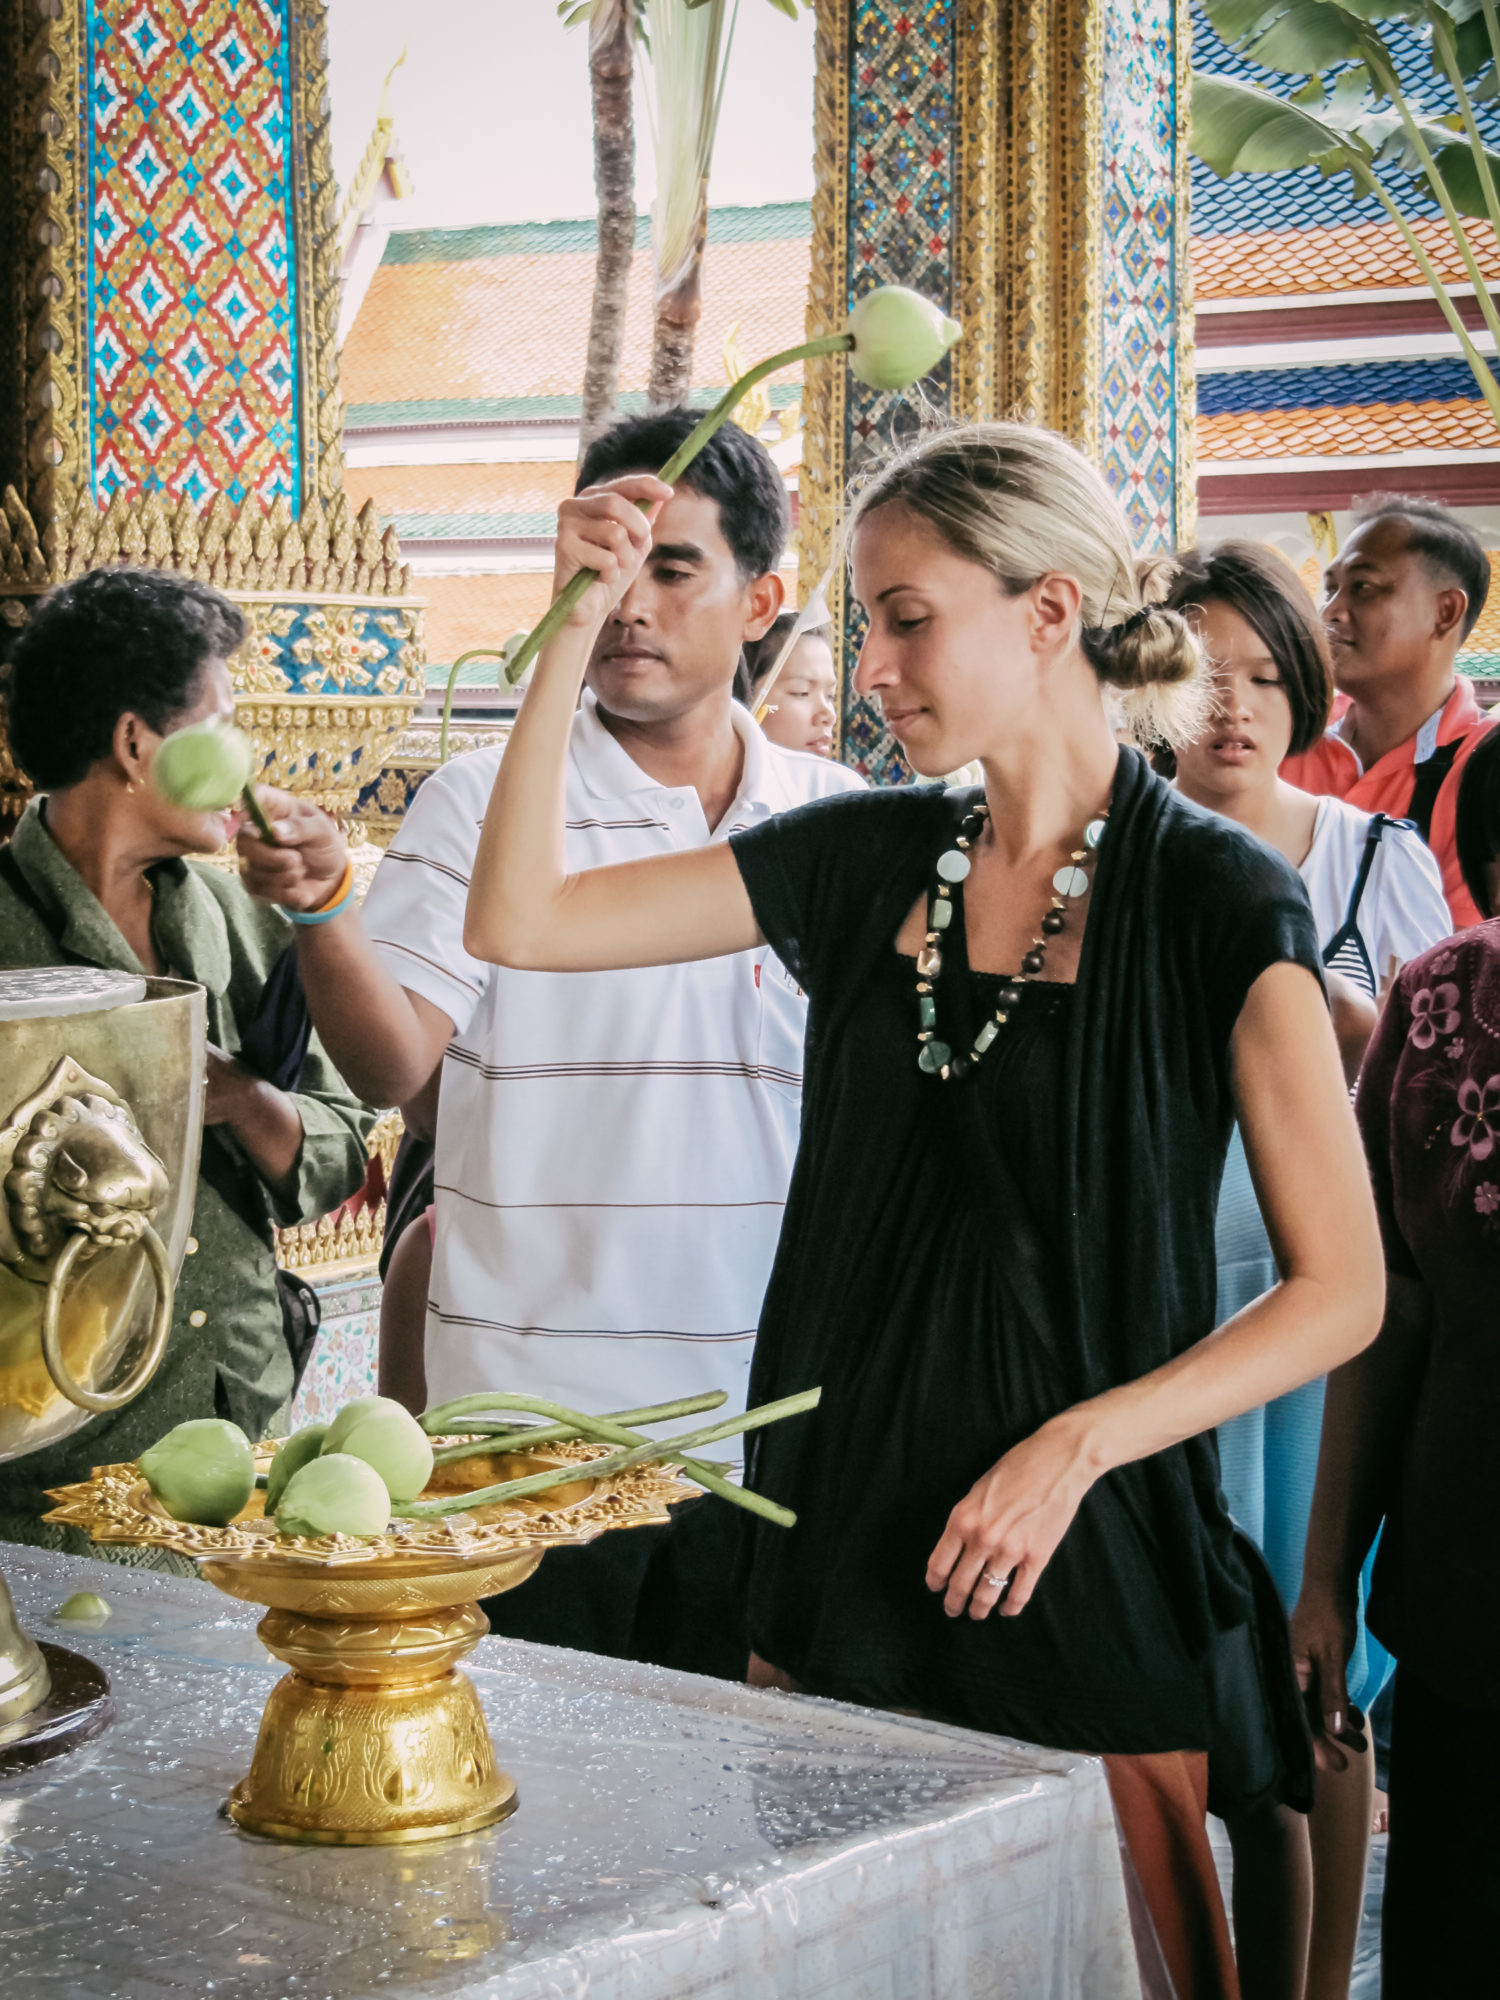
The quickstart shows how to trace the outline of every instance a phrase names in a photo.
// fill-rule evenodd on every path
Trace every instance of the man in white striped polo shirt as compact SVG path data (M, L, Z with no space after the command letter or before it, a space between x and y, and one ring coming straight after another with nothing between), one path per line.
M406 1102L443 1061L436 1155L436 1227L424 1357L431 1402L483 1388L523 1390L598 1412L721 1388L740 1409L798 1136L805 1001L769 949L688 965L588 974L520 973L471 960L461 941L468 879L500 752L459 757L425 782L379 870L362 912L299 928L299 958L314 1019L334 1062L372 1102ZM574 726L568 781L568 866L574 870L694 846L861 781L840 765L771 745L730 694L742 644L763 634L782 605L779 565L788 525L784 487L763 446L730 424L705 449L656 521L651 559L600 635ZM748 1650L733 1585L735 1509L709 1497L678 1510L671 1527L605 1537L585 1551L554 1551L531 1581L489 1606L496 1629L521 1636L742 1678ZM277 802L278 850L242 841L252 887L292 908L315 909L340 880L343 843L313 809ZM585 455L579 487L663 464L693 424L685 411L618 424Z

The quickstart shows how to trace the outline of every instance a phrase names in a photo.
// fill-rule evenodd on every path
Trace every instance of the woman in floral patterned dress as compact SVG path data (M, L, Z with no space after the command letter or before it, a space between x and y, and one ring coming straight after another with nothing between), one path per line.
M1345 1683L1360 1562L1381 1514L1387 1516L1368 1613L1371 1630L1397 1656L1390 1784L1390 1828L1382 1938L1384 1999L1493 1991L1500 1908L1500 1595L1494 1526L1500 1514L1500 911L1500 729L1470 759L1460 798L1460 853L1468 888L1488 920L1412 960L1398 977L1365 1061L1357 1105L1382 1223L1388 1279L1387 1311L1379 1341L1330 1377L1302 1595L1292 1621L1296 1650L1331 1733L1348 1705Z

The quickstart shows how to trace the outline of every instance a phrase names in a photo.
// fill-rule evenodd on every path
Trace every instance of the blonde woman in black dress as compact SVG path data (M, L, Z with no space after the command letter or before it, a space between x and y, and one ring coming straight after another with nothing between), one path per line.
M1318 942L1300 882L1278 854L1180 798L1114 735L1120 704L1140 729L1180 738L1203 710L1202 658L1181 619L1146 602L1121 511L1088 461L1058 438L1017 425L951 431L900 459L860 497L852 535L852 587L870 622L856 677L921 773L982 765L982 789L923 785L820 802L696 853L567 876L562 786L568 726L591 645L647 557L659 482L629 477L565 503L559 513L557 583L586 566L600 578L540 663L496 783L470 894L466 944L476 956L518 967L585 970L710 956L771 943L811 996L803 1136L751 1376L755 1401L821 1383L816 1417L756 1434L747 1478L799 1513L793 1531L754 1524L746 1568L750 1629L764 1678L1107 1757L1114 1798L1180 1996L1238 1992L1202 1818L1207 1744L1237 1743L1240 1790L1306 1799L1310 1760L1279 1611L1219 1501L1214 1426L1340 1364L1374 1337L1382 1301L1379 1236L1320 980ZM1215 1330L1213 1228L1217 1181L1237 1114L1284 1276L1273 1291ZM679 550L663 589L706 587ZM631 618L650 621L650 591L631 594Z

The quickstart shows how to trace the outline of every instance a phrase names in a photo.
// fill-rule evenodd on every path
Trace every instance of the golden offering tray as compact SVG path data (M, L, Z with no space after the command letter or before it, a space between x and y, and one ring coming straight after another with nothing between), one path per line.
M264 1515L262 1488L233 1522L219 1529L175 1521L166 1513L133 1463L97 1468L88 1482L56 1489L48 1520L80 1527L97 1541L159 1546L195 1561L204 1577L231 1597L269 1607L256 1631L268 1650L291 1667L268 1697L250 1770L229 1795L228 1814L247 1832L287 1841L354 1845L407 1843L465 1834L495 1823L517 1808L516 1784L498 1768L478 1694L456 1665L489 1630L478 1601L526 1582L550 1547L578 1546L609 1530L666 1522L668 1506L698 1491L666 1465L648 1463L594 1480L586 1468L610 1449L578 1441L503 1456L481 1455L440 1468L427 1495L467 1490L562 1464L577 1464L579 1477L531 1501L521 1499L428 1521L395 1521L383 1537L367 1542L340 1535L286 1541ZM268 1469L275 1446L256 1448L257 1470Z

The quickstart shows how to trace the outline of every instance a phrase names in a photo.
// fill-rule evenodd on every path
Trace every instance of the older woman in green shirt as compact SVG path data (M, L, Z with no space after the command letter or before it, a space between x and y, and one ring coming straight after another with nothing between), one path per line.
M127 1408L94 1419L60 1443L0 1467L0 1538L35 1541L56 1536L39 1523L46 1488L87 1476L92 1465L134 1458L175 1423L193 1417L225 1415L256 1439L292 1392L293 1373L274 1276L271 1228L323 1215L358 1189L366 1169L365 1137L374 1116L354 1099L314 1039L294 1091L278 1090L238 1057L273 967L293 934L284 916L248 897L235 876L187 857L217 853L234 837L238 815L174 809L148 781L152 757L169 730L233 710L227 659L245 639L246 621L228 600L207 586L165 573L115 568L91 572L46 597L13 646L6 684L9 748L40 794L27 808L0 873L0 967L72 963L194 980L206 989L209 1044L203 1166L166 1356L148 1388Z

